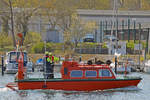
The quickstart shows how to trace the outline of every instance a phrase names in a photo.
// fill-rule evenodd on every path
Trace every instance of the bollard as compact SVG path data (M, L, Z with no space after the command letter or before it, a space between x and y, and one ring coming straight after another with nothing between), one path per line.
M1 67L2 71L2 77L4 74L4 56L1 56L2 60L2 69Z
M97 62L97 58L95 56L94 62L95 60L95 65Z
M115 72L117 75L117 56L115 56Z
M82 57L80 55L79 60L80 63L82 61Z
M59 55L59 63L61 61L61 57Z

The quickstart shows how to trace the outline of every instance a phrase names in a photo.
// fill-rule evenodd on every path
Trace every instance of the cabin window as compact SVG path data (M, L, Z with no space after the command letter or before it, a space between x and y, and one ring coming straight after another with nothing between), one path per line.
M10 52L10 61L12 62L16 62L16 61L19 57L20 56L20 52ZM24 52L24 61L27 61L27 53Z
M102 77L111 77L112 76L111 72L107 69L103 69L99 70L99 76Z
M73 77L82 77L83 76L83 72L80 70L72 70L70 76Z
M97 75L96 71L85 71L85 76L88 77L96 77Z

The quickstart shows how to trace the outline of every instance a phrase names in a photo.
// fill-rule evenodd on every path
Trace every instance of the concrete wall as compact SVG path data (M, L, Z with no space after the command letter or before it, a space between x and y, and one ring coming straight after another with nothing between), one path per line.
M95 21L97 23L98 29L94 30L93 33L94 35L96 31L97 33L97 39L96 37L97 42L101 42L105 34L110 34L110 30L112 30L112 22L116 22L117 19L118 21L118 30L122 31L122 20L124 20L124 28L126 31L125 35L126 33L127 35L128 24L128 20L130 20L130 29L133 29L134 20L136 23L136 29L138 29L138 23L140 23L142 24L142 28L146 28L150 27L150 11L118 11L118 14L116 18L112 10L90 10L78 9L77 11L78 15L82 20L87 21ZM37 14L36 16L32 16L29 22L28 29L29 27L29 31L32 31L37 32L41 34L47 34L47 30L51 29L50 28L50 25L48 21L46 20L47 18L46 16L42 16ZM63 42L63 33L57 26L56 29L57 30L59 31L59 42ZM116 30L117 29L116 24L113 29L113 30ZM106 27L106 21L107 23L107 30ZM0 24L0 28L1 30L1 26ZM108 30L108 32L105 31ZM115 31L114 32L115 35ZM119 32L118 34L120 34Z

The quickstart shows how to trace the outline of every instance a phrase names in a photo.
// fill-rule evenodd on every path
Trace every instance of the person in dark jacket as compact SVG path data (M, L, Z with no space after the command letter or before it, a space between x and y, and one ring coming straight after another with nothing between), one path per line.
M50 78L54 78L54 63L60 60L59 59L59 58L52 55L52 53L50 51L48 60L50 63L50 71L51 75L50 73Z
M54 69L54 62L59 61L59 58L52 55L52 53L50 53L46 52L45 55L44 60L43 58L45 68L44 69L44 78L49 79L55 78L54 77L54 73L53 75Z
M45 52L45 55L43 59L44 69L44 78L48 79L52 78L50 77L51 73L51 64L49 60L49 53L47 52Z

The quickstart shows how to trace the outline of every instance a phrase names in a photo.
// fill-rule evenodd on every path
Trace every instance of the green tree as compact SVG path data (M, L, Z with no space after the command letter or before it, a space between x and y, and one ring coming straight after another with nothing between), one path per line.
M82 20L78 17L76 13L72 14L71 22L72 20L72 22L70 26L70 33L69 31L70 35L71 36L67 36L70 37L71 40L74 40L75 44L74 48L75 47L76 48L78 44L85 35L85 34L89 32L92 33L93 29L94 31L96 27L96 22L92 21L86 22Z
M56 0L49 0L51 1L48 0L47 1L43 3L40 11L40 15L47 16L46 20L45 18L44 20L48 22L50 26L49 27L50 30L54 30L56 27L58 23L59 18L60 20L60 15L58 15L59 13L60 12L56 11L56 6L55 5L56 3L57 5Z
M41 35L39 33L33 32L29 32L26 36L24 40L24 44L25 46L30 45L32 46L37 43L41 41L42 39L41 40Z
M106 10L110 9L111 5L110 4L110 0L76 0L78 1L78 5L77 5L79 9L99 9ZM112 1L113 0L111 0L111 1Z
M41 39L41 35L39 33L36 33L36 32L28 32L28 34L26 35L26 37L24 38L24 45L27 51L30 51L34 45L35 46L36 44L40 43L42 39ZM35 48L38 48L38 47L37 47L38 45ZM39 48L40 48L40 47Z
M16 47L15 34L14 34L14 22L13 22L13 6L12 6L12 1L11 0L1 0L1 3L2 3L2 7L5 7L2 9L2 13L5 13L6 14L6 16L9 16L10 15L10 20L11 20L11 33L12 33L12 39L13 39L13 46ZM3 18L4 20L3 22L5 21L6 23L8 19L6 20L6 18ZM6 25L5 23L4 25ZM6 20L6 21L5 20ZM5 27L5 26L4 27ZM4 28L3 29L4 29Z
M6 34L7 37L10 29L9 26L9 22L10 16L9 18L8 14L3 15L1 16L2 28L2 32Z
M32 16L36 13L37 13L38 7L39 9L41 5L38 5L38 1L40 0L14 0L13 5L14 7L18 7L14 10L16 10L15 16L15 20L16 26L15 26L17 34L19 32L23 32L24 34L24 38L28 32L28 28L29 22Z
M9 36L4 33L0 33L0 48L4 48L8 46L11 46L12 44L12 40L10 36Z

